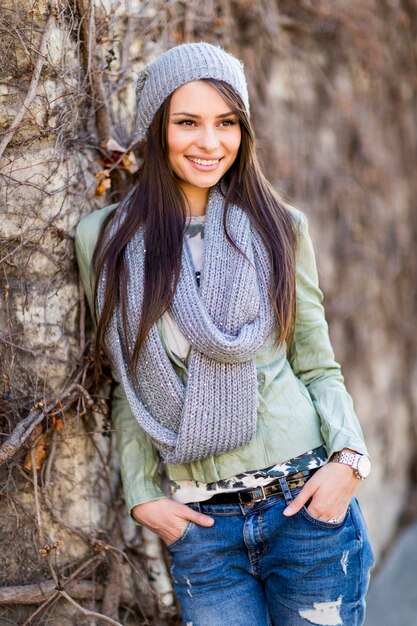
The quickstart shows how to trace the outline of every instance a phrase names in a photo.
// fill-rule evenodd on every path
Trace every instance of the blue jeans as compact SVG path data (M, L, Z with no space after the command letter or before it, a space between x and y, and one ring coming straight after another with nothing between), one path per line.
M188 626L307 626L311 624L334 626L359 626L363 624L365 613L365 597L369 581L369 573L374 561L365 523L356 498L352 500L344 520L336 524L315 519L304 509L288 519L282 513L287 504L301 489L290 491L285 478L280 480L285 495L270 496L265 500L251 505L191 503L190 507L215 518L213 527L205 527L189 522L181 536L168 546L172 561L172 572L176 594L182 610L183 625Z

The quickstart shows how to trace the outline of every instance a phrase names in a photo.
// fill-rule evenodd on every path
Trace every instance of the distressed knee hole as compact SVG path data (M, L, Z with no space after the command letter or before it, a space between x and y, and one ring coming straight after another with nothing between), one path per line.
M313 603L313 608L307 609L299 610L299 615L310 623L322 626L343 626L340 615L340 609L342 602L342 596L340 596L337 601L321 602Z

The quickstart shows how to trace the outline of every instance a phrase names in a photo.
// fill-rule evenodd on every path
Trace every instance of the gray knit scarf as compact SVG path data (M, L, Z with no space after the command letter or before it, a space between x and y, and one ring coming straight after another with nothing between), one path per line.
M224 197L217 185L210 190L204 238L205 243L200 288L198 288L188 243L184 238L180 277L170 310L181 331L191 344L187 384L183 384L173 368L162 343L156 324L152 327L141 352L135 372L130 370L126 357L126 345L133 349L139 323L143 297L144 271L144 233L141 227L128 244L124 255L128 274L127 294L128 320L127 337L123 333L120 306L116 307L107 331L106 340L109 355L121 382L134 417L156 446L165 462L180 463L195 461L241 447L252 439L256 433L258 399L255 357L272 331L274 318L268 295L270 264L265 246L242 209L233 204L229 205L227 224L231 236L248 260L227 241L223 227ZM98 293L98 312L102 309L106 273L104 269L99 280ZM119 214L113 222L113 233L122 218Z

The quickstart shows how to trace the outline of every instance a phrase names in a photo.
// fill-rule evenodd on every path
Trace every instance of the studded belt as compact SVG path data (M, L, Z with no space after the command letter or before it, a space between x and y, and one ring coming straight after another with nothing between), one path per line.
M251 489L247 489L236 491L229 493L223 493L217 494L206 500L200 502L201 505L210 504L232 503L245 504L255 503L265 500L270 496L282 494L282 489L278 480L269 483L267 486L261 486ZM303 471L291 474L285 477L288 485L290 489L295 489L304 485L314 472L315 471Z

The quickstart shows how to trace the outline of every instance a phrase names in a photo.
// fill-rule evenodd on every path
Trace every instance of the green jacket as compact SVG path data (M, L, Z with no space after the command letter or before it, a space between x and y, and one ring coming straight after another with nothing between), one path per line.
M345 387L339 364L335 360L322 304L323 296L319 288L315 258L305 216L298 210L290 208L299 225L296 258L296 281L297 311L294 337L288 358L285 344L277 350L269 342L256 357L259 400L257 431L255 438L241 448L187 464L166 464L167 477L172 480L191 479L207 483L226 478L246 471L264 468L287 460L324 444L329 455L344 448L349 448L361 453L367 452L359 422L354 410L352 400ZM116 377L112 400L112 420L116 435L126 502L129 509L138 504L164 497L161 485L161 465L157 450L133 417L122 388ZM77 228L75 239L77 258L87 299L92 311L93 283L91 272L91 261L102 221L116 205L95 211L81 220ZM185 383L187 377L186 367L169 349L160 319L157 324L165 348L175 370Z

